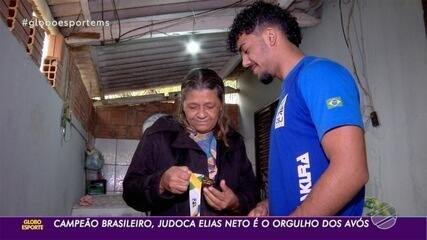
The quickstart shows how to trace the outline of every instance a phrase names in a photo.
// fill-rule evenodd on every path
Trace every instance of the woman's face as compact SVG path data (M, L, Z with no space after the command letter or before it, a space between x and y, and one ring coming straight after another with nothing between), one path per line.
M183 108L186 118L188 122L197 132L202 134L207 133L213 130L217 124L221 109L222 105L220 100L217 96L216 90L207 89L199 90L196 89L188 91L186 95L183 104Z

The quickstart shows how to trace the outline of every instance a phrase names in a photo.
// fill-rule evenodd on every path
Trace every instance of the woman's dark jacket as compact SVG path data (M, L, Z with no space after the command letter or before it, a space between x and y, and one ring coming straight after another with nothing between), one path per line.
M187 131L175 120L171 117L162 117L155 122L153 126L146 130L136 150L129 168L123 182L123 197L126 203L133 208L140 211L151 211L151 215L182 216L189 215L188 191L182 194L174 194L167 191L159 195L159 184L162 173L172 166L188 166L192 172L208 175L207 158L202 149L188 135ZM227 186L231 188L239 200L240 208L237 215L246 215L257 203L258 192L256 186L256 181L251 164L247 157L244 143L241 135L231 129L228 135L228 148L222 141L217 139L217 157L216 162L218 171L214 186L220 190L219 183L223 178L226 182ZM218 215L231 215L232 213L227 211L219 212L211 208L206 202L202 193L201 210L201 216Z

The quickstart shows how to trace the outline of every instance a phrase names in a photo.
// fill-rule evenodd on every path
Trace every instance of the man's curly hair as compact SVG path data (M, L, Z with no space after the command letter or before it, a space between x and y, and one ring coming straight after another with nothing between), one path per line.
M228 37L228 49L232 52L236 53L238 51L237 46L237 41L241 34L251 34L258 26L275 25L280 26L282 30L287 37L289 41L298 47L301 42L301 32L295 17L294 17L286 10L282 8L277 4L275 5L261 1L257 1L240 12L233 21Z

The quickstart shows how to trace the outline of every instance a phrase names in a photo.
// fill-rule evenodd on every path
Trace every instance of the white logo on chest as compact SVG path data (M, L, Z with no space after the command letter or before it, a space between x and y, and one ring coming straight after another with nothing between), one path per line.
M275 120L275 129L282 127L284 127L285 123L285 108L287 97L288 96L286 93L286 95L280 103L280 105L279 105Z

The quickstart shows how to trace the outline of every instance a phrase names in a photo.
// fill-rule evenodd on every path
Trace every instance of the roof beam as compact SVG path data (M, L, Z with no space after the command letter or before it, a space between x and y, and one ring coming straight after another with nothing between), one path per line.
M151 38L143 39L125 43L117 44L109 46L105 46L97 47L97 51L101 56L117 53L121 53L124 51L133 51L154 48L160 46L158 45L165 46L175 46L179 43L185 43L188 41L189 35L183 36L172 36L161 38ZM227 33L223 32L219 33L211 33L207 35L196 34L192 36L198 39L196 40L202 43L219 42L223 42L225 45L226 41Z
M64 4L73 3L77 3L81 0L47 0L48 5L55 5Z
M223 62L228 60L230 56L226 56L218 58L213 58L209 56L203 59L199 59L199 60L193 63L191 62L193 61L172 61L165 63L157 63L149 65L129 66L129 67L113 70L103 70L101 74L101 76L107 76L124 74L128 73L132 73L148 71L156 69L165 69L165 70L171 67L195 66L201 66L206 65L217 62Z
M53 22L54 19L53 19L51 11L46 1L42 0L29 0L29 2L33 5L33 9L37 16L38 16L45 22ZM49 34L57 35L60 34L60 33L57 27L50 24L46 29Z
M241 60L241 55L234 55L233 57L229 58L228 62L227 62L219 72L219 77L220 75L223 79L225 78L234 71L235 68L240 64L242 59Z
M107 94L113 94L118 92L138 90L142 90L143 89L156 87L170 85L180 83L180 79L176 78L168 78L170 79L159 82L140 83L138 84L130 84L125 86L113 87L106 87L103 91Z
M159 101L168 100L168 97L164 96L164 94L154 94L152 95L138 96L132 97L118 98L114 99L110 99L99 101L94 102L94 107L104 106L109 105L116 105L114 106L121 105L135 105L148 102Z
M137 61L133 61L128 63L123 63L119 64L115 63L109 64L105 64L101 67L99 67L102 72L112 72L120 70L131 70L136 68L153 66L161 64L166 64L185 61L189 62L193 62L202 61L206 59L217 58L227 58L233 55L227 52L217 52L219 53L214 53L207 55L202 55L196 58L192 57L193 56L187 55L183 56L179 54L165 56L161 56L156 58L149 58L147 57L141 58Z
M75 60L74 61L80 73L81 78L90 97L103 97L102 91L99 85L99 80L97 68L94 60L92 51L90 47L86 46L85 47L73 48L71 52Z
M122 41L135 37L135 39L142 38L147 39L157 37L164 37L174 35L187 35L193 32L197 33L218 32L227 32L233 21L235 16L235 11L228 10L226 14L198 16L193 24L193 17L189 17L178 20L175 18L171 18L168 20L149 20L146 18L141 20L141 18L125 21L121 21L120 28L118 22L110 22L108 26L78 28L80 32L93 32L101 34L97 42L92 39L88 39L76 37L70 37L66 38L67 44L74 46L98 43L98 44L102 41L110 41L112 42L119 37L119 29L122 35L120 39Z
M184 69L187 71L195 67L205 67L212 66L220 64L222 66L224 63L221 61L216 61L214 62L210 61L208 62L200 63L200 62L193 64L187 63L176 65L169 65L162 67L158 67L154 69L150 70L140 69L135 69L135 71L121 73L115 74L109 75L111 74L105 75L101 73L101 77L103 81L109 81L117 79L125 79L147 75L150 76L150 74L163 73L166 71L168 72L173 71Z
M91 17L91 13L89 7L88 0L80 0L81 10L85 19L86 20L90 20L88 21L92 20Z

